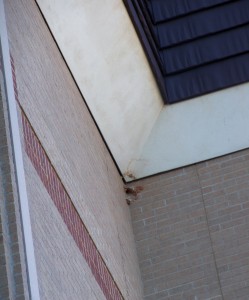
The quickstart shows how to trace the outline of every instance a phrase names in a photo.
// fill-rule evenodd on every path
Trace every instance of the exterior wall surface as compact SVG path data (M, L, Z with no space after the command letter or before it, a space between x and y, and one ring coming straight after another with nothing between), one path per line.
M144 288L144 299L153 300L163 299L168 300L205 300L209 299L240 300L247 300L249 293L249 159L249 150L245 150L236 153L153 177L138 181L132 185L141 185L144 189L137 200L131 206L133 225Z
M84 258L80 252L75 242L66 225L63 221L60 214L51 199L47 191L28 157L26 155L25 168L26 174L28 174L27 178L28 194L30 201L32 216L32 220L37 262L37 266L40 294L41 299L57 299L66 300L71 299L102 300L106 299L100 287L94 278L92 273Z
M128 16L122 0L71 0L37 0L48 24L90 108L125 179L129 181L156 174L223 155L249 147L249 131L244 131L249 125L249 83L243 84L201 96L173 105L163 105L148 63Z
M135 31L122 0L89 0L85 1L77 0L41 0L37 0L39 5L50 28L93 114L117 162L122 173L128 171L130 162L139 158L140 153L163 106L162 100L148 63Z
M132 230L129 210L126 203L122 181L78 90L34 1L30 0L21 1L5 1L6 14L11 53L15 64L18 99L21 111L26 117L40 144L48 157L49 161L70 199L79 219L82 220L97 249L124 298L133 300L141 298L141 282ZM105 299L94 277L90 278L92 272L76 246L55 206L48 192L31 164L30 158L26 156L25 161L26 175L28 192L31 210L31 215L38 272L38 277L42 299L69 299L70 291L75 299L82 299L85 287L86 294L84 299Z
M5 87L3 75L1 69L0 76L0 84L1 88L0 95L0 300L19 299L29 299L29 293L27 280L26 267L24 248L19 205L15 173L14 162L12 154L12 146L9 125L7 103L4 88Z
M141 281L130 218L130 212L125 201L123 183L64 61L45 23L35 2L31 0L5 1L7 21L11 52L16 69L15 90L24 126L23 139L23 148L25 153L25 170L29 198L41 299L118 299L138 300L142 299ZM143 190L136 201L131 204L132 219L144 290L144 299L149 300L221 300L248 300L249 288L249 151L245 150L236 153L142 180L131 185L143 185ZM120 293L117 297L110 294L108 298L106 288L113 283ZM107 286L103 286L103 273L109 274ZM92 2L87 2L90 8ZM32 148L29 153L28 146ZM93 262L88 256L93 257Z
M8 236L6 233L6 220L3 219L6 218L5 208L6 202L6 186L9 182L9 180L5 180L9 173L9 160L7 147L7 143L5 121L3 109L3 103L1 93L0 95L0 134L1 138L0 143L0 198L0 283L0 299L7 299L10 297L10 293L9 289L7 269L8 269L6 255L6 240Z
M140 159L135 161L130 165L130 169L136 178L143 177L181 167L244 149L249 148L249 131L243 129L249 128L249 83L245 83L240 85L182 102L174 105L165 105L159 116L151 133L140 155Z

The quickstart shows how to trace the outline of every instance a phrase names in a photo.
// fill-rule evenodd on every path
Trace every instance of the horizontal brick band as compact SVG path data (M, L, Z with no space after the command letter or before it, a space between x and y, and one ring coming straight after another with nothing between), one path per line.
M91 237L68 194L59 177L34 131L24 112L20 105L21 111L24 139L26 152L38 174L46 189L58 210L62 218L74 240L90 268L94 276L107 300L119 300L124 299L118 287L104 261ZM11 58L13 81L16 99L19 104L14 64L12 56Z

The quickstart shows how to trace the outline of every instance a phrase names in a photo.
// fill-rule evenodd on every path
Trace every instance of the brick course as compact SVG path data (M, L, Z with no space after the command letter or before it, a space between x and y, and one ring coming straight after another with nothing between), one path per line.
M200 181L203 193L203 197L206 207L207 217L211 233L211 237L215 254L216 262L224 298L228 300L237 299L248 299L249 291L249 208L249 151L245 150L233 154L198 165L197 168L200 174ZM210 185L211 189L207 192L204 188L209 184L206 179L207 176L212 176L214 182Z
M26 152L29 157L41 180L46 188L48 193L53 201L68 229L74 240L89 266L94 276L107 300L115 300L124 299L112 276L98 250L86 228L79 215L71 199L56 172L35 133L26 117L24 112L21 108L18 96L18 92L14 60L11 55L11 62L13 82L16 100L20 107L23 129L24 144Z
M96 280L99 284L107 300L118 300L123 298L112 276L92 239L87 230L62 183L55 170L51 164L48 157L45 152L23 112L22 114L22 120L26 152L34 166L48 192L48 193L53 201L73 238L87 262Z
M141 299L141 282L132 232L129 209L126 204L123 183L99 133L85 105L82 97L43 19L35 2L31 0L26 0L20 2L6 1L5 6L8 31L11 51L15 61L16 77L13 82L19 86L15 90L18 101L24 112L66 191L92 239L125 299ZM57 219L48 216L45 224L43 215L37 214L37 209L44 208L36 202L41 201L49 212L58 200L54 194L46 198L46 202L39 193L48 184L46 177L43 172L32 181L29 174L30 168L27 167L26 176L32 226L34 236L35 252L38 269L39 286L42 286L45 299L68 299L68 291L73 291L76 299L82 299L81 291L87 284L92 292L96 289L97 281L93 278L89 281L83 279L74 281L69 278L74 278L80 271L89 273L89 268L84 259L82 253L79 258L79 247L75 247L75 240L72 244L72 248L64 246L60 249L63 254L69 252L80 261L79 266L75 263L69 266L66 261L49 258L57 246L56 235L52 237L44 233L47 228L56 224L60 228L54 228L54 233L65 228L65 223L61 217L56 214ZM47 278L47 271L53 278L53 282L49 282ZM31 163L27 158L25 167ZM39 243L42 235L44 243ZM25 32L21 39L20 32ZM40 154L35 150L35 156ZM41 167L34 164L36 169ZM66 227L66 234L70 236Z
M165 299L169 300L182 299L200 300L215 299L223 299L227 300L248 299L249 291L249 157L249 150L245 150L188 167L176 170L135 182L131 185L142 185L144 189L137 200L131 205L131 210L139 260L144 286L144 299Z

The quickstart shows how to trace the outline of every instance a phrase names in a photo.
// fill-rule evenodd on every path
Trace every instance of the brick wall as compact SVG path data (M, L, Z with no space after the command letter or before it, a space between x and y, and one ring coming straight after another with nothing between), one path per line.
M59 218L68 229L63 231L63 233L69 235L74 241L75 245L84 258L91 272L107 300L108 299L122 300L123 298L121 293L96 246L89 233L84 223L76 209L73 202L62 183L56 171L53 167L47 155L23 112L21 112L25 147L26 153L37 173L36 176L32 174L32 178L38 176L40 180L44 187L43 187L37 182L29 185L29 191L35 190L36 203L42 201L37 199L39 194L39 189L45 189L53 203L48 203L52 206L57 209L60 216ZM35 231L37 239L40 239L42 234L42 228L39 228L39 234ZM39 216L41 213L41 208L35 207L33 210L34 214L38 212ZM82 296L78 289L74 285L74 288L77 292L78 299ZM29 179L32 172L31 170L26 171ZM70 254L76 252L69 249L67 250ZM58 291L58 298L60 295L61 287ZM35 223L38 217L33 217ZM52 223L52 219L49 223L51 229ZM78 269L83 268L82 266L77 265ZM103 295L98 295L98 298L103 298ZM66 248L56 245L60 249ZM70 267L76 270L76 266L72 266ZM80 288L84 290L83 286L81 283ZM91 291L95 293L96 287ZM33 194L28 198L34 198ZM49 229L47 229L51 235L53 235ZM69 287L66 288L67 292L69 292ZM44 287L49 290L47 285ZM68 273L67 276L72 277ZM61 269L62 265L58 268ZM66 296L69 297L70 293ZM76 283L77 281L71 281ZM49 264L50 266L54 264Z
M21 224L19 212L19 204L16 189L15 179L10 137L8 125L7 108L7 104L5 100L4 85L2 73L0 73L0 84L1 88L0 93L0 300L17 299L29 299L27 282L26 269L22 236Z
M84 226L97 250L113 281L124 298L134 300L142 297L140 276L133 236L129 209L125 201L123 183L96 127L90 115L66 65L34 1L30 0L23 1L5 1L8 32L11 52L15 63L17 91L21 112L25 117L45 154L64 191L63 196L73 209ZM40 161L37 166L29 152L25 162L29 198L31 209L31 218L35 243L35 252L38 268L38 278L42 293L42 299L69 299L68 292L74 291L74 299L82 299L83 287L88 285L86 299L103 297L104 288L100 283L100 273L96 275L94 268L84 255L71 231L62 214L57 214L56 202L43 176L45 172L41 168ZM61 238L61 229L64 237L69 235L64 247ZM40 150L35 148L34 158ZM95 292L97 283L101 288ZM23 149L28 141L23 140ZM67 259L72 259L72 265ZM106 299L120 299L114 297ZM60 290L63 294L60 298Z
M8 299L9 297L9 290L8 286L7 269L6 264L4 236L3 227L4 225L2 220L3 216L4 200L4 192L2 188L3 184L3 179L4 181L2 167L3 161L2 157L3 153L2 149L6 149L6 143L5 122L3 113L2 98L3 97L0 97L0 132L1 136L0 149L1 158L0 187L1 185L0 192L0 283L0 298L4 299Z
M32 163L27 155L25 155L25 170L29 175L27 178L28 196L30 200L30 207L32 214L32 225L35 246L40 295L41 299L46 300L54 299L62 300L75 299L98 300L113 299L105 296L100 286L94 277L90 267L82 254L61 215L53 201Z
M151 300L165 299L170 300L186 299L195 300L214 299L237 300L248 299L249 291L249 149L192 166L142 180L132 185L142 185L144 189L137 200L131 205L133 224L139 260L144 286L144 299Z

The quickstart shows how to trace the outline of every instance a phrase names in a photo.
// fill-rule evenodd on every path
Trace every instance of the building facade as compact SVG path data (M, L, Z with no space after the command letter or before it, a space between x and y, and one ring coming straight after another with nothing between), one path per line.
M248 83L169 106L164 104L151 70L125 6L122 0L82 1L11 0L1 2L1 73L0 142L0 299L70 299L185 300L247 300L249 296L249 144L247 127L249 108Z

